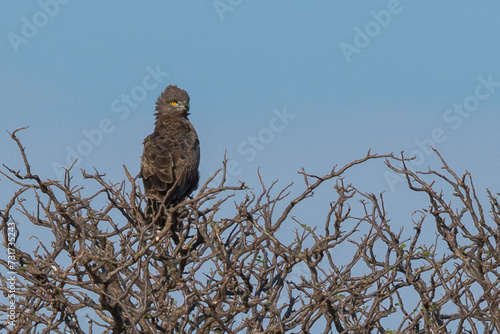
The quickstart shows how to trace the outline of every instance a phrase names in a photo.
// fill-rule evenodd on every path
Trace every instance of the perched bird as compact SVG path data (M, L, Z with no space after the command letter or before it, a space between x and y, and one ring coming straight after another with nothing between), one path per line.
M163 204L167 208L180 202L192 193L198 187L199 175L200 150L198 136L192 124L188 119L190 98L187 92L171 84L161 93L156 102L156 119L154 132L146 137L143 143L144 147L141 159L141 166L140 177L142 177L148 201L149 210L154 212Z

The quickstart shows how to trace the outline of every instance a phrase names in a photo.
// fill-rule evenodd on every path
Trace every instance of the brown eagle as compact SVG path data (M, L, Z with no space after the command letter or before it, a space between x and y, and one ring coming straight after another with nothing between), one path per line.
M163 203L167 209L170 205L175 205L183 200L193 192L198 187L199 175L200 150L198 136L192 124L188 119L190 98L187 92L171 84L158 98L156 102L156 119L154 132L146 137L143 142L144 148L141 160L141 168L140 175L143 179L146 194L148 198L148 209L156 211Z

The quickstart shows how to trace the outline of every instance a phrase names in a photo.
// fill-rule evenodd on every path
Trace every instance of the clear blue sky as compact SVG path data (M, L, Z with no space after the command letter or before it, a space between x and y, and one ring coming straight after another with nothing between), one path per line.
M229 0L213 1L90 1L46 0L38 2L5 1L0 4L0 48L1 162L13 167L21 167L16 147L5 131L29 125L30 129L20 134L36 172L45 178L58 179L54 166L66 164L69 151L80 155L79 168L96 168L115 182L124 178L121 165L125 164L134 173L138 172L143 138L153 130L154 101L166 85L175 83L191 95L191 119L200 135L202 154L201 171L202 181L219 167L225 150L235 166L232 181L242 180L257 188L256 171L259 166L266 182L279 178L283 185L297 179L296 172L303 166L312 173L327 173L336 162L341 165L364 155L369 148L378 153L407 151L420 157L418 168L439 167L437 160L425 152L430 139L458 172L471 171L481 189L488 186L494 193L500 190L499 152L500 96L500 1L346 1L310 2ZM405 202L410 194L401 183L388 184L382 160L352 173L348 180L361 189L377 193L385 191L389 199ZM14 189L2 176L0 183L2 204L10 197ZM409 211L394 205L394 215L408 218Z
M446 140L436 146L461 168L491 168L497 162L499 86L466 118L453 111L445 121L446 110L474 94L480 76L500 82L500 24L496 17L500 6L497 2L474 3L463 1L418 2L412 1L331 2L320 5L305 3L290 5L286 2L227 1L194 3L169 1L135 2L112 1L83 3L65 0L37 2L5 2L0 5L2 62L0 66L1 82L2 128L8 130L27 125L32 128L20 135L41 175L56 179L52 164L65 163L69 151L82 152L79 167L88 169L95 167L113 177L121 178L120 165L125 164L137 172L142 140L152 130L154 100L167 84L176 84L191 93L192 119L200 135L203 155L201 170L204 177L219 166L224 150L243 167L235 179L254 175L258 165L271 180L305 166L320 169L361 156L370 148L380 153L418 150L415 140L429 139L434 128L444 128ZM274 108L296 116L279 132L265 130L274 116ZM14 146L5 132L0 136L3 162L17 162ZM107 131L101 139L94 131L103 120ZM161 73L143 85L149 69ZM84 131L94 135L94 143L85 142ZM247 136L258 137L254 147ZM450 128L457 125L457 117L463 120L458 129ZM252 148L258 152L252 160L249 152ZM129 105L123 98L129 95Z

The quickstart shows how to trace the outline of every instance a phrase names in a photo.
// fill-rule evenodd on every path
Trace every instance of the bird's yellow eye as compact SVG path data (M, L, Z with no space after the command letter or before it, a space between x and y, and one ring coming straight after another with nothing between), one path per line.
M169 102L172 104L170 105L174 105L174 107L177 103L178 102L174 100L174 101Z

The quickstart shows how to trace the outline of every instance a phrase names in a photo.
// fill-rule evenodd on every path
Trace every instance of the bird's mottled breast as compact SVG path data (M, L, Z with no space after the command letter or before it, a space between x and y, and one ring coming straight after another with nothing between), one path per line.
M159 119L156 125L154 132L158 135L183 136L191 134L197 134L193 126L187 118L166 118L164 119Z

